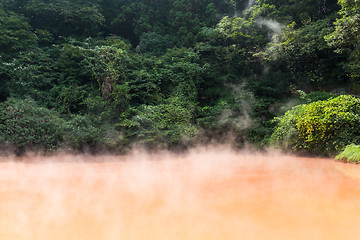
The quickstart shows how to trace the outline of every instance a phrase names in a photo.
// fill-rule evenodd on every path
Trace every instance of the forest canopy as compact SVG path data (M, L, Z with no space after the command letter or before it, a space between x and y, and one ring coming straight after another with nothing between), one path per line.
M355 138L321 150L309 140L311 136L291 119L286 122L289 116L305 109L311 122L324 112L311 112L315 106L322 108L325 103L316 101L339 101L344 98L333 98L340 94L355 95L348 101L357 102L356 96L360 95L359 20L360 9L358 0L286 0L227 0L153 0L3 0L0 5L0 142L19 148L20 152L30 148L45 151L70 148L76 151L93 150L124 151L134 144L141 144L150 148L164 147L172 149L182 149L199 144L232 141L237 148L249 143L261 148L280 138L279 131L287 124L300 133L303 143L298 141L299 135L293 136L289 143L297 141L293 148L326 155L342 150L346 144L359 143L360 139ZM339 125L334 133L350 136L359 133L358 124L352 125L352 130L343 131L346 125Z

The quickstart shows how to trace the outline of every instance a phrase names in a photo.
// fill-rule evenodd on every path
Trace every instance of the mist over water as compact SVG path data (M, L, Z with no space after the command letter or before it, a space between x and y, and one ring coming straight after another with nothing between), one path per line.
M344 164L327 159L301 158L273 153L264 154L247 152L237 152L224 148L201 148L182 155L176 155L166 152L152 154L140 151L124 156L107 156L65 155L16 159L12 157L3 158L0 164L0 239L23 240L41 240L50 239L85 240L146 239L153 240L272 239L358 239L360 232L360 168L355 165Z

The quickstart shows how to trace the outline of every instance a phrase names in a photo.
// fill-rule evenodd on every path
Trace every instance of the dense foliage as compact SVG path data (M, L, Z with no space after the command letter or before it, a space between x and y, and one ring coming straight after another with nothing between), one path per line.
M61 144L64 130L64 123L57 113L46 108L38 106L32 99L19 100L10 98L5 102L0 105L1 110L0 121L0 128L1 132L0 139L13 143L20 147L44 147L48 149L52 149L57 147Z
M314 102L309 104L299 105L286 112L284 116L277 118L279 122L271 138L274 143L285 148L299 151L304 150L318 154L328 154L335 153L345 148L345 146L351 143L360 144L360 99L349 96L343 95L338 97L328 100Z
M346 162L359 164L360 162L360 147L359 145L351 144L347 146L346 147L340 154L339 153L336 157L337 160L346 161Z
M328 92L360 95L359 68L359 2L354 0L306 0L302 1L288 0L232 0L228 1L206 0L86 0L3 0L0 4L0 112L1 141L22 148L53 149L70 147L76 150L95 149L122 151L137 142L150 147L184 148L200 143L223 142L231 138L237 147L249 142L261 148L277 136L277 142L284 142L287 137L291 136L288 143L290 147L325 154L340 150L349 142L339 126L326 126L328 132L309 131L320 116L328 116L331 111L352 114L345 104L356 103L356 99L336 101L344 102L344 109L328 108L324 114L325 102L296 107L285 114L277 127L272 119L283 114L293 106L328 99ZM306 108L308 120L304 125L294 127L294 119L289 116L303 114ZM341 119L350 126L346 134L356 136L358 129L351 120ZM21 116L11 115L10 107L23 112ZM320 137L329 137L329 131L334 139L329 143ZM286 131L291 135L283 136L278 131ZM57 123L53 125L51 116L55 116Z

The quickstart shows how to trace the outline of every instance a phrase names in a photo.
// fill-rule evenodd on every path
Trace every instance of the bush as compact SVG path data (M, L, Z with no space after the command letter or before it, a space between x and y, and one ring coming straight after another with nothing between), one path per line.
M47 149L55 149L59 147L63 139L63 133L65 121L59 117L57 112L40 106L33 100L29 98L22 100L11 98L1 104L0 105L0 140L4 141L4 142L13 144L21 148L27 147Z
M186 145L194 141L198 134L198 130L192 123L193 115L190 102L186 108L177 97L168 99L166 103L155 105L143 105L135 110L136 114L132 117L124 119L117 125L127 132L126 133L131 140L142 143L150 147L158 145L172 146L182 144Z
M354 143L360 143L360 99L350 96L343 95L329 100L313 102L309 104L299 105L286 112L283 117L277 118L278 124L274 132L271 137L271 143L284 149L290 149L298 151L304 150L311 153L326 155L331 155L344 149L347 144Z
M159 56L165 53L167 49L172 47L174 45L173 44L169 35L167 35L163 36L157 33L153 32L149 32L147 33L143 33L140 37L140 42L138 46L137 47L137 51L140 53L150 53L156 56Z
M86 114L82 115L76 114L70 116L71 118L66 123L65 128L64 141L66 146L76 151L88 151L94 153L105 151L117 151L119 152L125 150L128 146L128 142L124 138L123 134L116 130L114 124L106 119L106 112L101 113L99 112L97 116Z
M75 150L84 150L84 147L93 147L101 141L102 137L100 128L96 127L90 118L86 115L73 115L71 119L67 122L66 127L66 144Z
M337 160L345 160L346 162L355 163L360 163L360 146L358 145L353 144L346 146L345 150L338 155L336 157Z
M322 100L327 100L335 96L331 93L318 91L314 91L307 94L306 95L305 100L309 103Z

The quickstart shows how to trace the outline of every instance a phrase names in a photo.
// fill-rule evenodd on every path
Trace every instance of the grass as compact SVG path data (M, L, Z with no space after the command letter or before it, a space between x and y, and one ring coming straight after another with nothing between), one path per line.
M351 144L346 147L343 152L336 156L336 160L343 160L349 163L354 163L359 164L360 162L360 145Z

